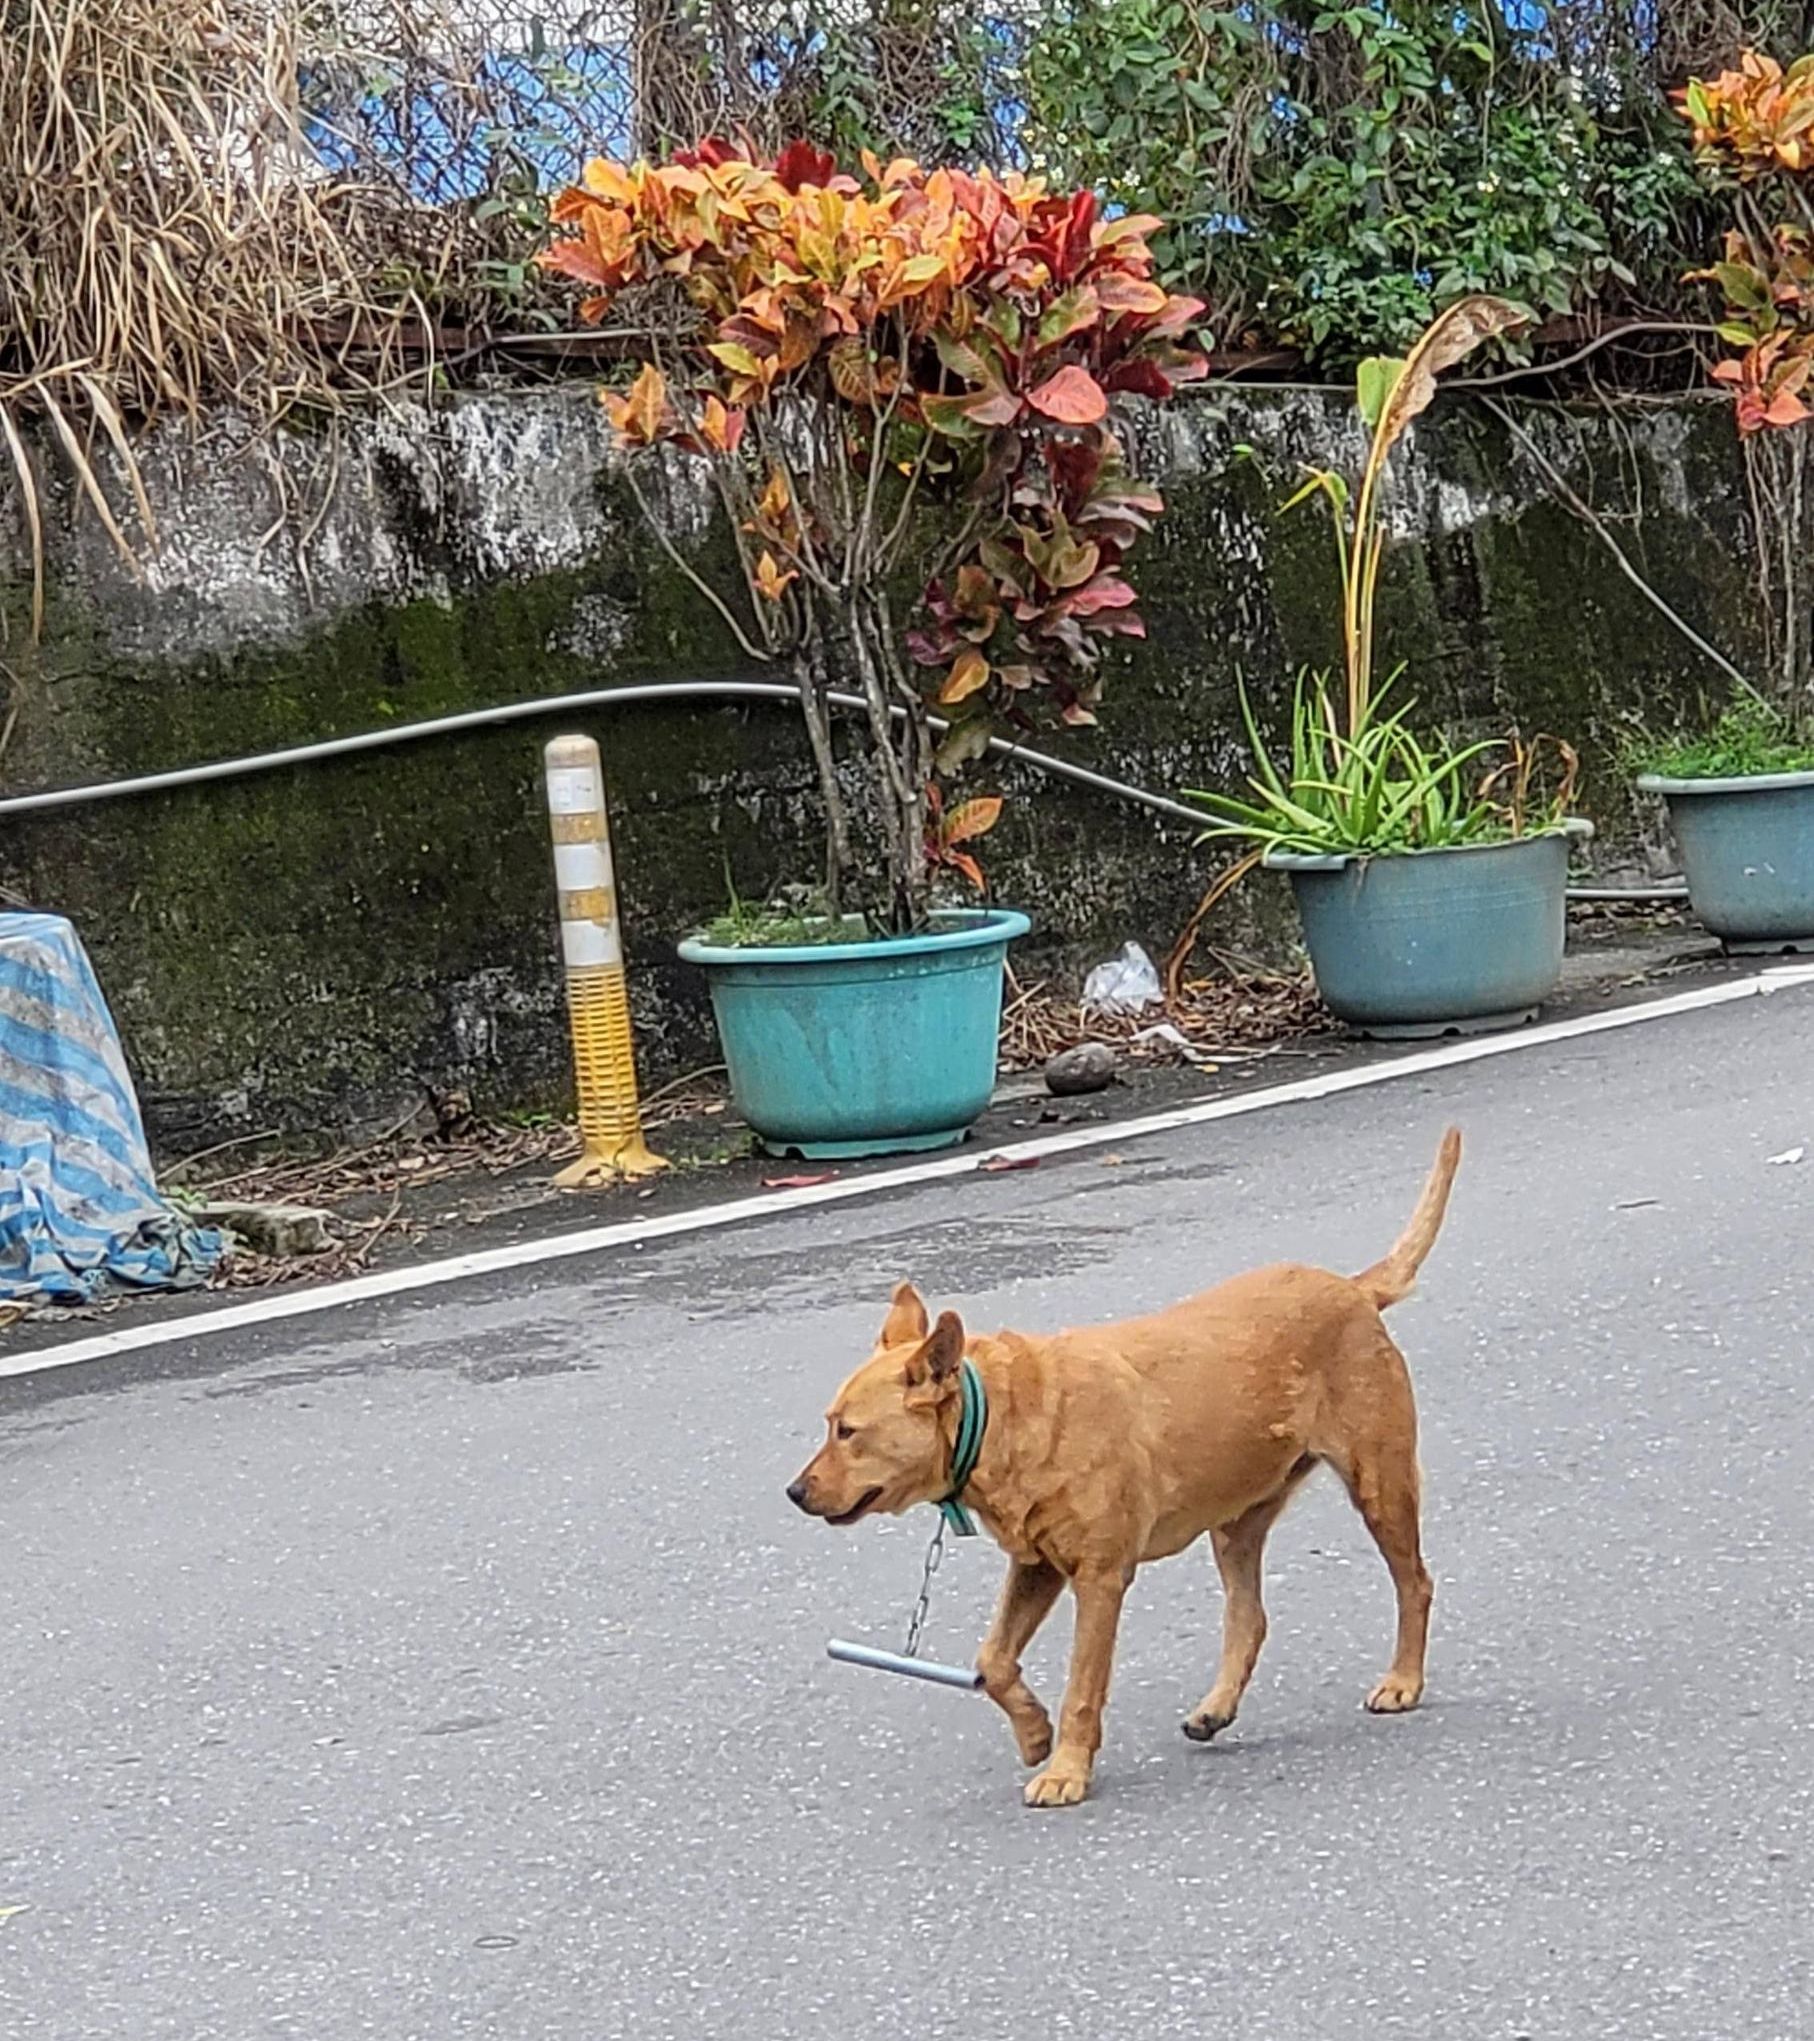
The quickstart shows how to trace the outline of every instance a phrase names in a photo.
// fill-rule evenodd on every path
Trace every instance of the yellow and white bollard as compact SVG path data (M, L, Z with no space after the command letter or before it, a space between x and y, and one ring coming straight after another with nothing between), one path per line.
M582 1156L555 1176L557 1186L570 1187L656 1173L669 1165L646 1147L640 1120L625 970L599 750L590 737L566 735L546 744L544 757L582 1140Z

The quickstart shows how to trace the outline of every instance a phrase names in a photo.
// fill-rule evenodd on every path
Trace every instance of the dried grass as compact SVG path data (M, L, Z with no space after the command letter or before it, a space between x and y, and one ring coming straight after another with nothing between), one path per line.
M42 447L49 444L124 559L136 567L157 540L132 445L145 421L232 406L265 432L297 412L334 421L350 401L433 393L443 375L505 343L533 345L566 321L527 263L545 228L545 194L593 150L661 147L717 129L775 138L829 90L822 72L847 34L897 125L944 92L937 22L878 20L869 0L824 0L821 36L778 0L434 0L0 0L0 474L14 478L33 572L32 631L42 629L47 515ZM304 531L324 507L283 500L279 518Z
M1217 957L1219 975L1180 982L1160 1006L1135 1014L1084 1008L1074 995L1059 995L1042 982L1026 988L1012 982L1001 1025L1001 1063L1005 1071L1037 1070L1055 1053L1090 1041L1108 1044L1127 1060L1158 1064L1187 1062L1206 1070L1272 1053L1284 1043L1329 1030L1333 1025L1308 976L1275 973L1237 959Z
M234 1202L302 1205L330 1212L337 1236L322 1254L279 1260L237 1245L221 1267L213 1287L248 1288L337 1280L364 1271L381 1242L389 1248L417 1242L446 1214L423 1202L422 1194L437 1184L500 1180L517 1174L547 1176L580 1153L577 1124L564 1120L528 1127L491 1123L462 1110L434 1125L435 1112L416 1109L369 1141L310 1157L276 1156L255 1163L226 1166L220 1160L236 1143L189 1157L164 1172L165 1185L188 1197ZM651 1135L680 1121L724 1113L725 1093L701 1071L661 1088L646 1101L642 1120ZM358 1209L380 1198L389 1200L382 1210ZM207 1160L217 1164L212 1174L200 1168Z
M299 408L333 411L350 395L423 388L435 362L420 346L431 288L463 254L461 215L409 206L374 182L326 175L302 134L300 76L306 53L300 9L264 0L4 0L0 7L0 436L19 488L34 570L34 629L43 621L43 495L23 421L47 419L67 466L114 544L129 561L156 538L128 427L171 412L198 423L206 406L229 402L269 426ZM112 496L97 457L103 445L118 458Z
M457 1176L499 1177L536 1168L553 1169L579 1155L580 1137L573 1119L557 1119L526 1126L493 1122L474 1114L463 1092L440 1094L368 1139L312 1155L275 1153L253 1161L226 1162L229 1152L279 1139L273 1134L253 1135L184 1157L164 1171L164 1182L188 1195L217 1200L333 1207L349 1199L414 1191ZM727 1100L718 1065L662 1084L642 1101L641 1115L645 1131L652 1134L681 1121L722 1114Z

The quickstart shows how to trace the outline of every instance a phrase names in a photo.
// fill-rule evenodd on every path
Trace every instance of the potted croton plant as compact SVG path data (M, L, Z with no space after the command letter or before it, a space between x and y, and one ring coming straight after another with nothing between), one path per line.
M1414 1036L1479 1031L1527 1021L1558 983L1563 959L1569 838L1592 830L1566 813L1575 778L1575 753L1554 738L1456 744L1417 731L1412 702L1393 698L1400 672L1375 684L1373 610L1386 541L1381 494L1390 449L1434 397L1437 375L1528 316L1504 301L1476 295L1449 306L1404 358L1374 358L1360 364L1356 398L1371 444L1357 492L1337 472L1313 470L1291 504L1319 497L1330 511L1342 594L1345 674L1339 687L1326 675L1300 675L1293 699L1289 758L1281 767L1270 757L1244 693L1243 710L1256 762L1249 798L1194 792L1212 818L1207 834L1247 843L1246 867L1261 863L1290 877L1320 995L1337 1017L1369 1034Z
M1741 225L1727 235L1723 260L1701 275L1719 285L1727 302L1719 333L1737 351L1712 371L1732 392L1737 431L1748 439L1805 429L1811 414L1804 395L1814 363L1814 56L1805 56L1786 71L1765 55L1747 52L1738 69L1690 85L1677 98L1693 129L1698 156L1717 181L1742 188ZM1639 746L1639 788L1664 797L1681 854L1692 907L1703 924L1733 951L1768 952L1814 949L1814 706L1791 672L1779 697L1747 689L1705 731ZM1776 186L1796 217L1781 223L1765 218L1750 187ZM1796 577L1791 576L1787 600L1797 601Z
M553 208L562 233L543 261L589 286L583 317L612 316L646 336L647 361L604 400L640 502L642 463L668 459L671 484L715 487L742 569L731 586L709 582L653 519L658 539L751 657L783 668L798 691L827 827L822 883L806 912L730 916L680 952L707 971L733 1091L768 1148L818 1157L940 1146L960 1140L992 1089L1006 945L1029 926L1018 912L948 903L951 881L982 885L972 846L996 821L999 799L946 799L937 782L985 753L996 726L1093 723L1108 642L1144 634L1122 566L1162 502L1130 474L1109 406L1120 392L1160 401L1207 366L1182 343L1204 308L1153 281L1148 217L1103 218L1092 196L1050 194L1039 181L863 160L859 176L798 141L771 162L713 140L658 164L593 162ZM839 759L855 753L865 770L848 786Z

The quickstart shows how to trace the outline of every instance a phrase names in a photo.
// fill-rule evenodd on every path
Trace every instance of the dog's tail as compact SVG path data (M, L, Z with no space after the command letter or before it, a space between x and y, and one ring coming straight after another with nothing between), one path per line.
M1387 1256L1353 1279L1381 1311L1403 1300L1413 1289L1419 1269L1433 1246L1441 1227L1461 1153L1461 1134L1453 1126L1444 1134L1433 1169L1407 1226Z

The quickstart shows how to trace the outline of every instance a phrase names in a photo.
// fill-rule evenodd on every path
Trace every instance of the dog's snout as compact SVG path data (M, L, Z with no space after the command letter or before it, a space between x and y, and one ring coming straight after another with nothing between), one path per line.
M785 1491L788 1498L795 1506L803 1510L807 1508L807 1496L805 1480L803 1476L789 1483Z

